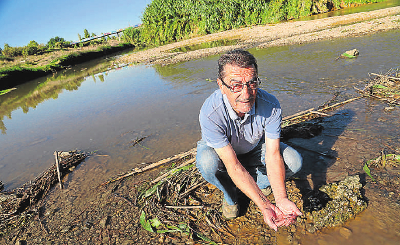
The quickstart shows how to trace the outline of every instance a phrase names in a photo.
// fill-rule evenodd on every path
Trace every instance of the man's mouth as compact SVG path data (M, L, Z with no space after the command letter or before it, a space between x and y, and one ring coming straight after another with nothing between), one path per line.
M251 103L253 100L253 98L249 98L251 99L243 100L238 100L240 99L236 100L236 102L245 103Z

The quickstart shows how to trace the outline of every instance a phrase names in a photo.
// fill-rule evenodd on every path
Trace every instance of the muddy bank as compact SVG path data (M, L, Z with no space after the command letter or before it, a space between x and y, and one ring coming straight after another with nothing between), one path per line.
M20 66L16 64L15 66L8 68L1 69L0 76L0 90L8 89L34 79L48 75L57 71L62 70L69 66L78 64L116 53L121 52L125 50L134 48L134 45L125 43L114 44L112 46L108 45L93 48L96 48L92 50L84 50L78 51L74 49L70 49L66 52L62 53L57 57L57 54L48 54L49 58L55 56L58 58L51 60L44 58L46 63L40 65L41 58L35 56L26 58L25 60L20 60L19 63L27 63L35 64L32 66Z
M119 58L116 62L120 64L135 63L162 64L170 64L208 56L223 53L234 48L264 48L272 46L276 46L298 44L322 40L363 35L376 32L400 28L400 7L389 8L373 11L313 20L305 21L294 21L281 23L273 25L257 26L227 31L190 39L147 50L136 52ZM229 46L224 46L204 49L186 52L171 52L171 50L182 47L220 40L227 40L229 39L238 39L237 44Z

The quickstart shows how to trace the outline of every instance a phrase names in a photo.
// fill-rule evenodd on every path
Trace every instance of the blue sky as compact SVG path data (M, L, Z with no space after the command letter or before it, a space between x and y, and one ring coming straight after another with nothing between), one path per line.
M78 32L82 36L85 28L91 33L99 34L114 31L123 28L141 23L141 17L145 8L152 0L114 0L110 1L100 0L70 0L66 1L54 0L0 0L0 48L3 48L5 43L11 46L25 46L32 40L45 44L53 37L58 36L63 38L68 41L78 41Z

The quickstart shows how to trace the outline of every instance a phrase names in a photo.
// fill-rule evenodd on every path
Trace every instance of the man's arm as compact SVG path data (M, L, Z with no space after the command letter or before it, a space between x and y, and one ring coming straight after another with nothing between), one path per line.
M286 216L290 216L292 220L290 223L298 216L302 214L295 204L288 199L287 196L285 182L285 167L283 159L280 153L280 139L272 139L266 138L266 152L265 156L268 179L269 179L277 206Z
M269 202L265 196L264 196L254 180L248 172L242 165L237 158L236 154L229 143L227 146L220 148L215 149L220 158L223 162L226 168L229 175L236 186L258 206L264 216L264 220L272 229L277 230L277 227L288 224L283 218L283 214L276 206Z

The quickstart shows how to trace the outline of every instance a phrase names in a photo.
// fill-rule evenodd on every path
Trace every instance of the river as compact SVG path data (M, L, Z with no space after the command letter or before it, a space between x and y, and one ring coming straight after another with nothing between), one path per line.
M98 183L147 162L153 162L193 148L200 137L198 113L203 101L218 87L215 83L217 55L205 58L167 66L136 65L111 70L111 60L99 60L73 67L68 70L18 86L16 90L0 97L0 179L7 189L12 189L32 179L54 163L53 151L82 150L95 153L104 157L85 163L86 175L79 182L95 178ZM320 105L329 100L337 91L343 97L356 95L354 87L363 88L369 73L383 73L392 68L400 67L400 32L396 30L362 37L356 37L299 45L250 50L258 60L262 88L278 97L285 116ZM300 139L294 139L290 143L318 147L322 150L334 150L340 160L309 159L308 165L310 169L316 164L323 165L324 175L318 178L329 181L339 180L344 174L362 173L363 161L376 156L387 144L395 149L400 147L399 124L400 111L398 107L390 111L385 110L386 104L373 100L364 98L345 106L337 112L338 121L333 120L321 137L306 142ZM355 244L395 244L399 236L399 220L394 212L400 208L391 209L389 204L384 204L381 212L376 205L366 211L349 224L353 232L353 237L363 237L345 241ZM303 239L309 244L339 244L344 242L338 231L334 229ZM336 59L342 52L355 48L360 51L360 56L355 59ZM337 140L340 135L354 139L349 141ZM132 146L132 142L146 136L139 144ZM375 217L374 212L378 212L380 218ZM377 222L366 224L371 219ZM378 232L379 236L368 233Z

